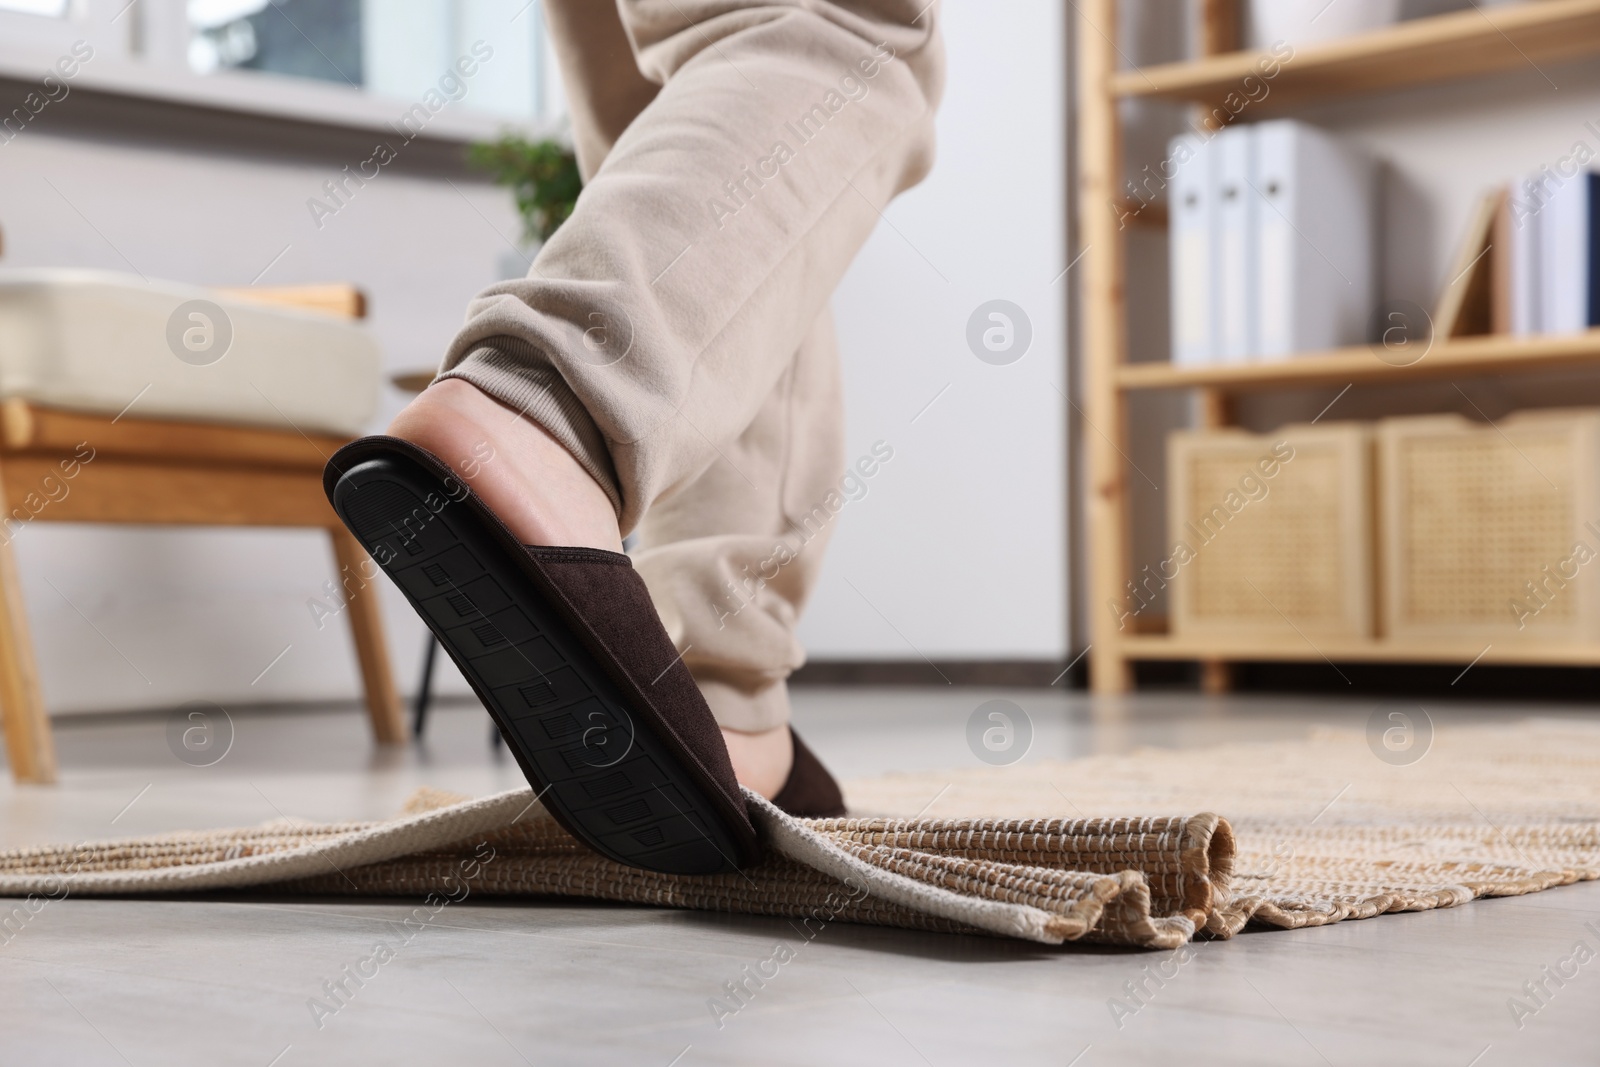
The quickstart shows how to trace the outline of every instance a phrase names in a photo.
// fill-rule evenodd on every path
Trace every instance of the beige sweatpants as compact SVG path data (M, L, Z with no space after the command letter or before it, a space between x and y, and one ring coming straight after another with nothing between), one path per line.
M721 725L748 732L769 729L788 721L787 676L805 660L793 628L818 571L844 471L839 365L827 300L891 197L921 179L932 162L933 114L942 86L943 54L935 27L938 5L924 0L787 0L547 0L546 11L569 99L576 149L586 184L573 215L541 250L527 278L493 285L471 303L466 324L448 351L441 376L464 379L532 419L561 441L612 496L623 532L637 531L636 561L666 626Z

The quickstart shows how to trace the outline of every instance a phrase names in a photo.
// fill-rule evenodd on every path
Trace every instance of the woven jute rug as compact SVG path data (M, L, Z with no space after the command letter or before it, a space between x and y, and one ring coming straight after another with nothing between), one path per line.
M985 933L1054 944L1076 940L1171 949L1198 935L1227 938L1250 923L1293 928L1526 893L1600 876L1600 725L1537 720L1513 726L1442 728L1421 760L1390 762L1360 733L1323 731L1305 741L1234 745L934 773L898 774L849 785L851 809L873 817L800 821L752 799L767 858L745 872L705 877L668 876L628 869L595 856L564 833L525 788L473 801L424 790L394 820L320 825L282 819L256 828L171 834L132 840L19 849L0 853L0 895L18 897L165 894L248 888L257 893L422 897L431 909L466 898L555 896L786 917L809 926L844 921L958 933Z

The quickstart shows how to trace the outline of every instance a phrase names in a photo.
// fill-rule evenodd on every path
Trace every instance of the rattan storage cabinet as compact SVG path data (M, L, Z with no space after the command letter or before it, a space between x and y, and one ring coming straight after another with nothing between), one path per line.
M1258 640L1293 641L1298 637L1363 639L1373 635L1372 431L1363 423L1319 426L1289 426L1266 436L1232 430L1175 433L1168 438L1169 538L1174 551L1165 566L1172 579L1171 619L1173 632L1182 636L1239 639L1243 648Z
M1553 411L1524 413L1503 419L1491 427L1454 415L1385 419L1379 430L1382 497L1381 537L1386 578L1382 600L1385 635L1399 640L1469 638L1487 643L1517 640L1584 641L1600 639L1600 544L1589 526L1600 514L1600 412Z

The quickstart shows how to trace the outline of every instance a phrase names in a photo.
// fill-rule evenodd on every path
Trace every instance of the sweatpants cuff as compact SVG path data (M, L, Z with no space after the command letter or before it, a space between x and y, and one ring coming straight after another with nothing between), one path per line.
M696 681L718 725L733 730L750 733L758 733L786 725L790 720L790 706L786 682L780 681L753 691L714 679L697 677Z
M598 427L576 395L542 351L520 338L501 336L472 351L453 366L441 372L434 381L454 378L464 380L531 420L560 442L605 491L619 517L622 511L622 497L609 449Z

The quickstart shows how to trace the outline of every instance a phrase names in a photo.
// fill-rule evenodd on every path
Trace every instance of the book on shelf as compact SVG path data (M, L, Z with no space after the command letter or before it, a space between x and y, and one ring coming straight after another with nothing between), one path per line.
M1600 210L1600 174L1584 170L1568 177L1546 168L1524 181L1510 202L1511 270L1511 322L1514 335L1579 332L1600 324Z
M1174 139L1169 149L1176 170L1169 232L1173 361L1186 365L1282 359L1298 353L1366 342L1371 328L1375 281L1375 165L1364 153L1314 126L1286 119L1228 127L1209 137L1193 134Z

